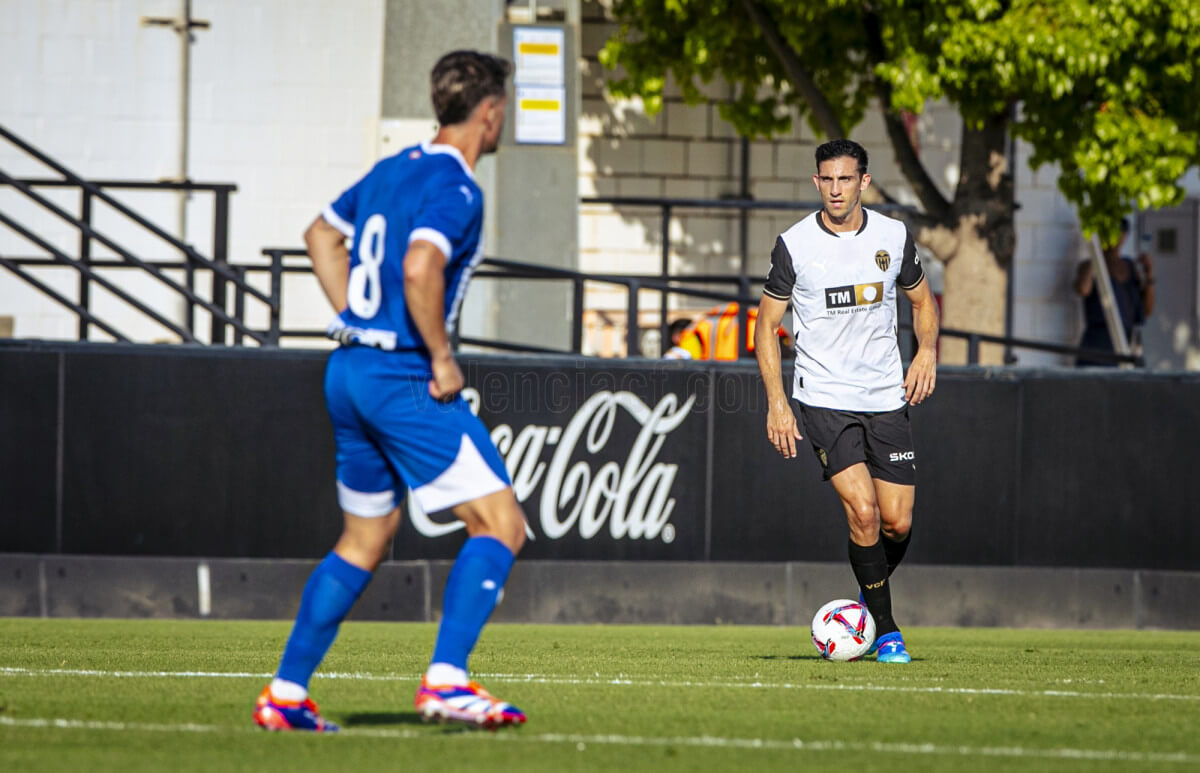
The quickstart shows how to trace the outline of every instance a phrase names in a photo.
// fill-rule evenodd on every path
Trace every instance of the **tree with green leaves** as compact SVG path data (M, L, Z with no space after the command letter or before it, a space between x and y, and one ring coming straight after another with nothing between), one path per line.
M919 201L921 212L906 218L918 241L945 263L944 326L995 334L1003 333L1007 267L1014 257L1015 237L1010 137L1030 143L1032 168L1051 163L1060 166L1059 189L1076 207L1085 233L1114 241L1120 217L1134 209L1174 205L1184 197L1178 181L1200 156L1200 2L1167 0L915 0L613 0L612 13L621 28L601 52L601 63L621 73L609 83L613 95L642 97L649 112L660 110L668 74L690 104L705 101L698 84L721 78L735 87L736 96L719 108L743 137L770 137L788 129L793 114L824 138L849 137L868 109L880 108L897 164ZM950 198L940 192L913 145L903 117L939 99L953 105L963 117L958 181ZM944 360L963 362L964 348L947 338L943 344ZM985 361L998 361L999 348L985 349Z

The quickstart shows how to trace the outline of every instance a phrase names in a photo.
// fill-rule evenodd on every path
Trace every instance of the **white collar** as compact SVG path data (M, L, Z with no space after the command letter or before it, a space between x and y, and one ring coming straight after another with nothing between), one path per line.
M431 154L447 154L454 158L460 165L465 173L474 181L474 175L472 170L459 150L455 147L451 145L442 143L434 143L431 141L427 140L421 142L420 146L424 152Z

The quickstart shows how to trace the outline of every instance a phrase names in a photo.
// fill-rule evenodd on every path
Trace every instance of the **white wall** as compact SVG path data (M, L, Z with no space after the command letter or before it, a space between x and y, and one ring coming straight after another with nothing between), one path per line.
M1026 143L1018 142L1016 157L1016 197L1019 207L1016 213L1017 239L1013 273L1013 318L1012 333L1014 337L1077 345L1082 332L1082 303L1071 286L1078 262L1087 257L1078 219L1074 208L1057 189L1058 165L1046 165L1034 172L1027 163L1031 150ZM1014 349L1020 366L1043 366L1072 365L1074 358L1050 353Z
M375 157L382 71L383 0L193 0L193 17L211 22L211 28L193 32L190 177L196 181L237 183L231 206L230 261L256 263L264 246L299 246L302 231L323 206L368 168ZM86 178L153 180L178 176L180 60L180 37L169 28L140 26L142 16L175 16L182 12L180 0L0 0L0 123ZM14 314L16 337L75 337L75 316L35 293L5 271L0 271L0 315ZM59 249L78 255L78 232L20 203L12 191L0 191L0 208L35 224ZM329 312L313 281L299 281L285 305L285 325L323 326ZM99 213L99 224L142 257L175 258L162 241L134 232L110 213ZM118 194L173 235L178 227L174 194ZM188 238L203 254L211 254L211 197L198 193L188 205ZM139 340L170 339L159 327L140 325L141 315L113 306L105 313ZM0 140L0 168L17 176L50 176L49 171L29 161ZM32 255L42 253L0 226L0 249L5 254ZM179 314L178 305L150 281L137 290L154 305ZM55 283L74 294L74 273L43 269ZM58 195L65 208L76 213L79 197Z

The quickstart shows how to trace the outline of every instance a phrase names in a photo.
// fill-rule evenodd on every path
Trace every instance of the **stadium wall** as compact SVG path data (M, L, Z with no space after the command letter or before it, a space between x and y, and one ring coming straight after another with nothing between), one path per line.
M333 485L333 448L320 390L324 353L11 341L0 350L0 484L0 615L289 617L309 569L335 540L340 523ZM753 364L718 365L569 358L464 356L468 394L506 458L533 532L500 619L529 621L801 624L819 603L852 590L841 508L806 447L793 461L777 457L761 436L766 409ZM913 546L895 589L911 624L1200 628L1197 509L1186 486L1200 424L1200 376L1016 371L944 368L935 398L912 411L920 481ZM435 620L445 573L462 540L454 521L411 509L359 619Z
M519 561L515 566L493 621L531 623L677 624L739 624L807 626L815 609L830 599L854 596L855 580L846 562L787 562ZM317 560L145 558L11 554L0 553L0 616L51 617L289 619L295 615L306 580ZM1200 573L1135 570L906 565L892 578L893 598L904 625L1092 629L1152 628L1200 630L1200 610L1192 601L1200 591ZM437 621L451 561L384 561L351 615L352 620L419 622Z
M0 552L244 558L316 558L324 554L340 529L333 484L333 443L322 401L322 352L13 342L0 346L0 466L4 528ZM549 560L762 561L839 561L846 548L840 504L805 444L793 460L780 458L764 440L765 398L754 365L464 355L468 399L491 430L529 515L532 537L524 557ZM1195 466L1194 438L1200 435L1200 375L1054 372L942 368L935 398L911 410L920 480L911 563L1173 570L1200 570L1200 518L1186 482ZM396 560L450 560L461 541L457 521L411 509L391 555Z

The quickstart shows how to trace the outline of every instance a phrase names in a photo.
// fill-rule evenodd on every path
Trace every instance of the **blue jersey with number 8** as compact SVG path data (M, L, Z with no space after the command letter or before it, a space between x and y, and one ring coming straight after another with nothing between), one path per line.
M484 197L459 150L444 144L421 143L377 163L372 170L323 211L324 219L351 238L347 310L340 315L344 324L367 331L375 344L395 352L395 365L401 370L423 375L430 372L428 352L405 302L403 259L410 243L418 239L433 243L445 254L445 309L447 330L453 328L471 272L482 258L481 241Z

